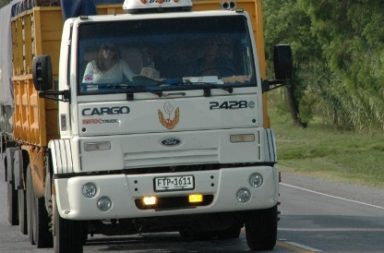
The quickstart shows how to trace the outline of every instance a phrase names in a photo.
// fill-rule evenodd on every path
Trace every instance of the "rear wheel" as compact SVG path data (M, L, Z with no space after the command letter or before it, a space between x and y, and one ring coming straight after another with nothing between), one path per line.
M14 181L12 168L13 160L13 152L9 148L6 153L6 156L4 160L4 167L6 172L7 188L7 205L8 209L7 210L8 221L10 225L18 225L18 208L17 191L14 186Z
M67 220L60 217L57 206L55 196L52 196L53 212L53 230L54 252L57 253L83 253L83 246L85 234L85 230L83 222L79 221Z
M27 169L26 190L26 195L27 215L27 227L28 235L30 243L34 245L35 244L34 231L34 219L35 213L34 215L35 207L34 195L32 181L31 169L29 165Z
M18 207L17 190L14 189L14 183L12 182L7 182L7 194L8 214L8 221L10 225L17 225L19 224L18 217Z
M19 189L18 192L18 215L20 232L25 235L28 233L27 226L27 221L26 202L26 194L25 190L21 189Z
M246 228L246 237L248 246L252 250L272 250L276 244L277 236L277 206L269 209L253 211L247 219L245 224Z

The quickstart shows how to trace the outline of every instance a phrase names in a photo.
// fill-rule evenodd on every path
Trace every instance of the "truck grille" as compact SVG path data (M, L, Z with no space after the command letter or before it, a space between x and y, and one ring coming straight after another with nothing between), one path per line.
M218 163L218 150L215 148L210 148L208 149L201 149L187 150L173 151L139 152L133 153L135 152L125 153L124 156L124 168L136 168L152 166L165 166L181 164L190 164L213 163Z

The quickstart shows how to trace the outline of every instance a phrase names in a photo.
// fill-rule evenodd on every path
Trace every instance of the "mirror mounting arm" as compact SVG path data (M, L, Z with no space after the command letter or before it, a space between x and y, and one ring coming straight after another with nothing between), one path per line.
M289 85L289 80L262 80L262 91L263 93L278 88L288 85Z
M52 100L57 101L66 102L70 102L70 90L64 90L62 91L39 91L39 97L41 97Z

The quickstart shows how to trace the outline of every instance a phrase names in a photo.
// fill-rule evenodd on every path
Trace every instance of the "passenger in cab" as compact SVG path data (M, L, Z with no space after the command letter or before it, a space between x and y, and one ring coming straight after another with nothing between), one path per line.
M118 83L127 80L131 81L135 75L134 73L126 62L120 58L119 52L116 46L110 43L106 43L101 46L97 54L96 59L91 61L87 64L82 82L85 83L105 84Z

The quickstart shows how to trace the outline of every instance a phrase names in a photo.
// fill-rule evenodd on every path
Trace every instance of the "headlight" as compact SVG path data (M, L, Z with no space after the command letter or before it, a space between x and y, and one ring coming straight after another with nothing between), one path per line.
M82 188L82 193L84 197L88 198L92 198L96 195L97 191L97 188L95 184L90 182L85 184L84 184Z
M263 178L261 174L257 173L253 173L249 178L249 182L252 187L256 188L260 187L263 183Z
M106 196L102 196L104 197L99 198L97 202L97 207L102 211L108 211L112 206L112 202L110 198Z
M251 195L250 191L246 188L242 188L238 190L236 194L236 197L239 202L244 203L249 201L251 197Z

